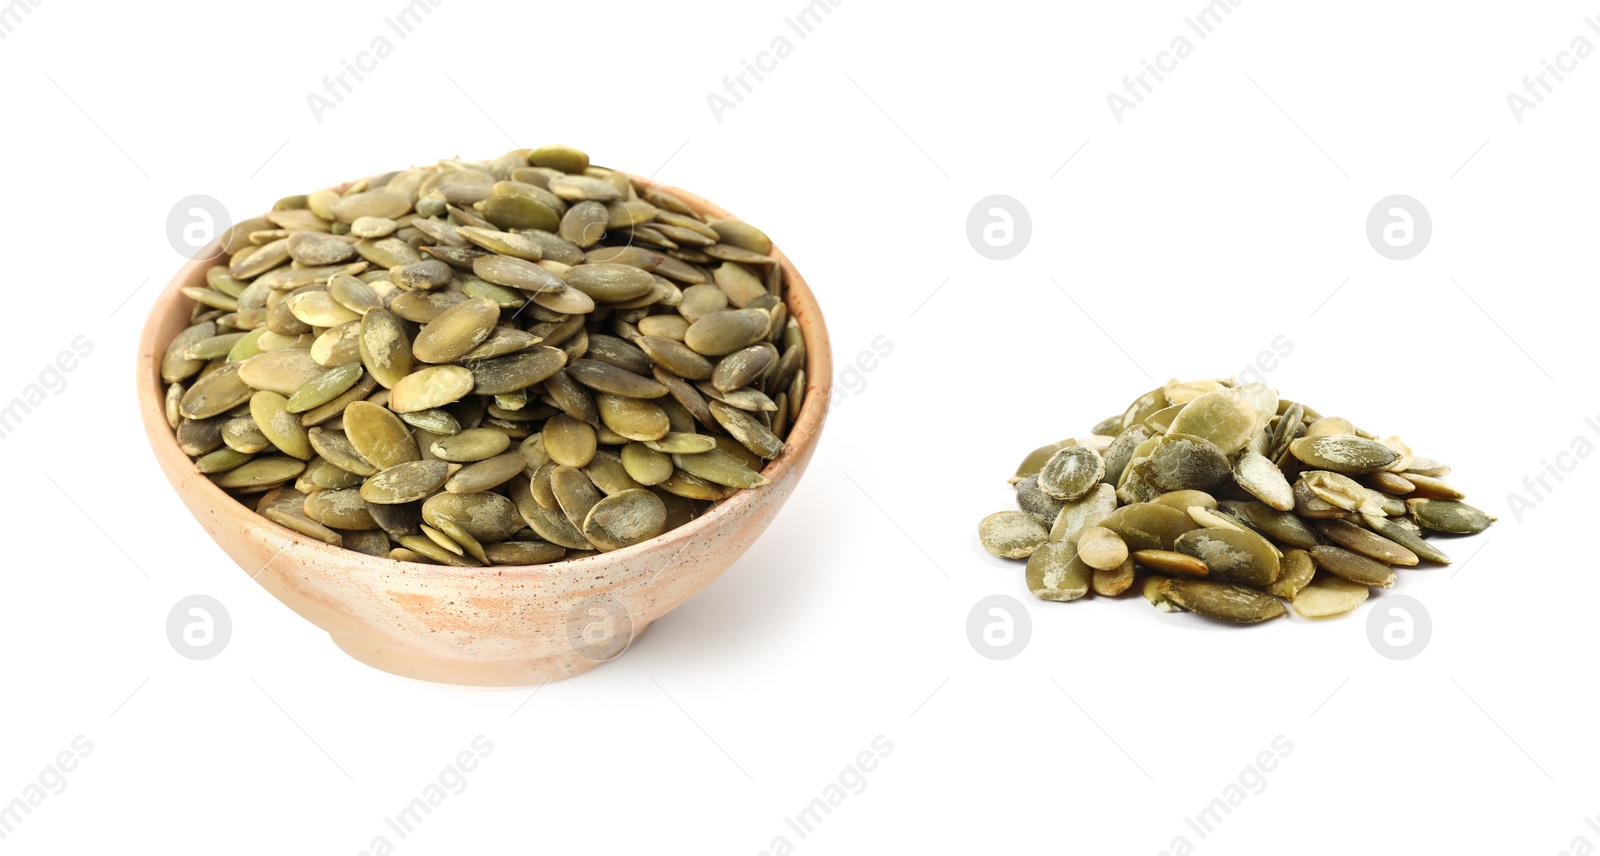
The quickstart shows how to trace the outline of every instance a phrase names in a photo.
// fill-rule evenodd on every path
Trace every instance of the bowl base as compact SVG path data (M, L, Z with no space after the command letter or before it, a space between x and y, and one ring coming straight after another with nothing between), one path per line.
M589 659L575 651L541 658L494 661L480 661L415 655L350 637L330 634L335 644L349 656L367 665L399 676L438 683L490 687L531 687L576 676L610 661ZM648 625L633 628L631 646Z

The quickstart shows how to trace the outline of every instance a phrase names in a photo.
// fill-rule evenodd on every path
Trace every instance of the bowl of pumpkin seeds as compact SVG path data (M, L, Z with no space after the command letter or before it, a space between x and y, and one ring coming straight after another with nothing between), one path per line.
M1466 495L1445 481L1449 466L1418 455L1397 436L1382 438L1342 416L1324 414L1265 385L1227 379L1169 383L1137 397L1121 414L1106 418L1083 437L1053 442L1029 452L1010 479L1018 508L989 515L979 523L979 542L992 555L1024 561L1027 589L1041 600L1063 602L1090 596L1115 597L1135 589L1163 612L1187 612L1235 625L1257 624L1294 613L1305 618L1328 618L1355 610L1375 589L1391 589L1404 569L1451 563L1436 538L1476 535L1496 519L1463 501Z
M768 526L806 469L826 415L833 371L825 323L806 281L764 233L693 194L594 164L578 149L553 144L482 161L450 159L280 199L268 213L235 224L184 267L158 300L142 335L138 372L142 417L157 460L192 515L244 572L363 662L406 676L476 685L530 685L579 673L622 653L650 622L682 603L730 567Z

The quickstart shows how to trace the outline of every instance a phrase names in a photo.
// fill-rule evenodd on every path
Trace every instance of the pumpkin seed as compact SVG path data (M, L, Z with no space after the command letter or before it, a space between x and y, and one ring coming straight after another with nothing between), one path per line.
M670 422L663 408L643 399L629 398L607 393L600 393L595 398L600 417L605 426L627 440L644 441L658 440L670 431Z
M1293 489L1280 468L1271 459L1252 451L1244 451L1233 465L1233 476L1238 485L1272 508L1282 511L1291 511L1294 507Z
M1240 516L1245 524L1276 541L1289 546L1305 549L1324 543L1321 538L1310 524L1295 513L1274 509L1261 502L1250 502L1241 507Z
M1413 551L1387 538L1362 528L1345 519L1317 521L1316 527L1320 533L1335 544L1377 561L1392 565L1411 566L1418 564L1419 558Z
M1029 453L1018 466L1015 473L1007 482L1013 484L1040 473L1047 462L1058 452L1068 447L1076 445L1076 440L1067 439L1042 446Z
M1030 592L1039 599L1062 602L1076 600L1088 594L1092 581L1094 570L1079 558L1075 543L1062 541L1040 543L1027 555L1026 580ZM1024 517L1030 524L1033 519ZM1021 556L1008 556L1015 559Z
M1417 557L1441 564L1451 564L1451 558L1441 550L1396 520L1364 513L1363 520L1374 532L1414 553Z
M257 457L241 465L213 477L212 481L220 487L231 489L257 488L281 484L298 476L305 468L305 461L293 458L280 456Z
M1017 511L1001 511L984 518L979 527L980 541L988 552L999 557L1018 559L1027 558L1048 541L1048 531L1031 515ZM1076 557L1076 547L1072 546L1072 555ZM1053 544L1066 544L1069 542L1047 542Z
M486 545L484 549L489 563L495 565L526 565L545 564L560 561L566 554L565 548L542 541L505 541Z
M1277 580L1280 572L1280 560L1267 543L1254 534L1228 529L1205 528L1185 532L1174 540L1173 550L1197 558L1206 563L1209 571L1208 579L1258 586L1269 585Z
M353 403L345 410L343 424L350 445L362 459L377 469L386 469L405 462L418 460L420 455L411 431L394 413L383 407L365 401Z
M1367 473L1382 469L1396 461L1399 455L1381 443L1352 435L1331 435L1327 436L1308 436L1290 443L1290 452L1300 461L1314 468L1348 475Z
M492 301L481 298L472 298L452 306L424 326L417 335L412 344L413 357L425 363L445 363L457 360L484 342L500 320L500 307Z
M1203 578L1209 574L1209 568L1206 563L1192 556L1174 551L1160 550L1139 550L1130 554L1135 563L1165 573L1182 575L1186 577Z
M441 461L419 461L406 462L384 469L367 479L360 489L361 497L370 503L391 505L411 502L425 498L443 486L449 475L448 464Z
M716 422L736 440L752 452L765 459L775 458L784 448L784 443L757 419L743 410L726 405L719 401L711 401L708 409Z
M1128 559L1129 551L1125 542L1111 530L1098 526L1091 526L1080 532L1078 540L1078 554L1086 564L1097 570L1112 570L1118 568Z
M1132 587L1136 576L1134 564L1130 557L1114 568L1106 569L1094 568L1090 589L1100 596L1111 597L1119 596Z
M334 490L322 490L311 493L304 502L304 511L307 516L319 523L334 529L355 530L379 529L358 489L338 489Z
M1315 574L1316 566L1310 554L1304 550L1294 549L1285 551L1280 561L1280 574L1277 580L1262 589L1267 593L1278 597L1292 600L1300 590L1310 583Z
M672 460L677 469L720 485L738 488L753 488L768 484L769 480L737 458L717 450L696 454L673 455Z
M1170 433L1191 435L1212 442L1225 456L1241 450L1263 426L1259 411L1247 398L1234 389L1224 389L1203 394L1190 401L1174 419L1170 427Z
M522 529L525 523L513 502L505 496L491 492L453 493L436 493L421 504L420 519L442 530L459 529L481 542L503 541ZM396 506L376 506L377 510Z
M1038 474L1038 484L1042 491L1059 500L1068 501L1079 499L1097 485L1105 475L1105 462L1099 453L1085 447L1075 445L1064 448L1052 455Z
M1170 578L1152 575L1146 578L1141 589L1142 596L1160 611L1169 613L1185 611L1184 609L1165 595L1163 588Z
M262 434L279 450L295 458L309 460L313 453L305 427L288 409L288 399L276 393L262 390L254 393L250 399L250 414Z
M403 413L436 408L459 400L473 390L475 373L459 366L451 365L425 367L404 377L390 389L389 405L392 410Z
M467 463L485 460L501 454L509 448L510 438L501 431L483 428L464 430L436 441L428 447L435 458L449 462Z
M621 448L620 460L628 475L642 485L657 485L667 480L673 473L674 465L672 457L649 443L631 442ZM667 437L673 436L670 432Z
M1351 581L1335 576L1326 576L1314 581L1292 596L1291 605L1296 613L1307 618L1323 618L1346 613L1355 609L1369 597L1370 589L1368 585Z
M560 349L541 344L532 347L503 356L471 363L469 375L473 382L473 390L480 395L501 395L525 389L545 381L562 369L568 358Z
M291 413L303 413L323 405L337 398L353 387L362 379L364 372L360 363L347 363L327 370L297 387L287 400L287 411Z
M566 366L566 373L574 380L599 393L605 393L628 398L650 399L659 398L668 394L668 388L652 379L644 377L629 370L592 359L577 359Z
M665 505L653 492L641 490L628 490L603 498L591 507L583 521L582 532L587 540L602 551L609 551L630 546L660 535L666 529L667 515Z
M1388 566L1341 547L1323 545L1311 548L1310 554L1317 567L1348 580L1365 585L1391 589L1396 579L1394 571Z
M251 388L240 375L241 365L234 364L225 366L200 378L183 395L179 402L178 411L181 416L190 420L202 420L225 413L249 400L252 394Z
M1245 586L1222 582L1170 579L1160 585L1159 593L1182 608L1213 619L1242 624L1253 624L1284 616L1288 613L1280 600Z
M1120 507L1105 517L1099 525L1111 530L1123 539L1130 551L1147 550L1174 550L1175 541L1181 535L1198 527L1186 512L1172 507L1153 503L1139 503Z
M706 356L724 356L756 343L767 334L770 318L765 311L755 309L715 311L693 322L685 333L685 344L697 353Z
M374 308L362 316L359 335L359 352L362 363L377 381L387 389L391 388L410 373L413 363L411 343L399 319L386 309Z
M335 546L343 546L343 538L340 534L302 514L291 513L280 508L272 507L261 513L270 520L296 532Z
M1076 541L1083 529L1096 525L1117 510L1117 500L1114 488L1103 483L1096 486L1079 499L1067 502L1063 505L1053 520L1049 535L1050 541Z
M1453 500L1423 498L1407 500L1406 506L1412 520L1423 529L1450 534L1463 535L1473 535L1483 531L1497 519L1472 506Z
M464 494L485 492L504 484L525 471L528 462L518 452L509 452L475 462L464 467L448 478L444 487L449 493Z

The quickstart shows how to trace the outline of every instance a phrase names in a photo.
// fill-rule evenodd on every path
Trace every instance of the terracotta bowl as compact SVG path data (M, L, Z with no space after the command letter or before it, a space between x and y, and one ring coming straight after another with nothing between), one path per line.
M622 653L653 621L688 600L734 564L770 524L799 481L815 450L828 408L833 374L828 333L814 296L794 266L775 248L788 282L786 300L805 337L807 390L802 412L791 428L786 449L763 470L771 484L740 492L689 523L649 541L617 551L548 565L459 568L395 561L336 548L281 527L239 503L198 472L178 446L164 416L164 387L159 376L160 359L172 337L187 326L193 302L181 295L182 287L202 286L217 249L213 245L182 268L155 303L142 334L138 354L138 394L144 427L159 465L191 514L234 562L269 593L324 631L351 657L388 672L429 681L484 686L528 686L577 675ZM663 187L708 217L729 218L727 211L684 191L636 178L641 184Z

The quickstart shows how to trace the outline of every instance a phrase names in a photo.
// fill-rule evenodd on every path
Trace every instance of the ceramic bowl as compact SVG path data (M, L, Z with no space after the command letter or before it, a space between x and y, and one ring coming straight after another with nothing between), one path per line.
M395 561L334 547L277 525L236 501L199 472L178 446L164 416L164 387L159 376L160 358L171 339L188 325L192 302L180 292L184 287L203 286L215 245L182 268L155 303L141 336L136 377L142 420L157 462L191 514L240 569L269 593L327 633L342 650L359 661L392 673L430 681L483 686L528 686L578 675L621 654L653 621L687 601L735 563L771 523L800 480L817 445L829 405L833 374L827 329L815 298L797 269L775 248L786 277L788 309L802 330L807 346L805 402L782 453L763 470L771 484L740 492L689 523L649 541L612 552L547 565L459 568ZM680 189L662 186L708 217L729 218L725 210Z

